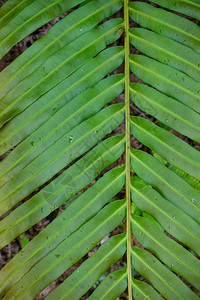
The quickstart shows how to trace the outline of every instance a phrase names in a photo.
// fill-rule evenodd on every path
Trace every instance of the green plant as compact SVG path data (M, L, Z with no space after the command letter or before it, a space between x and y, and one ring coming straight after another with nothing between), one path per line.
M198 299L194 289L200 289L200 264L197 257L200 253L199 211L200 207L199 183L200 177L200 154L197 150L173 133L178 132L196 142L200 142L200 28L190 18L200 18L200 5L198 0L158 0L153 2L173 11L158 8L144 2L121 0L70 1L66 0L8 0L0 9L1 58L5 55L14 44L50 20L73 8L72 12L55 25L47 34L36 42L1 72L0 133L0 156L14 147L13 151L1 161L0 188L0 211L2 215L15 208L0 221L0 242L3 247L70 199L72 203L52 222L20 251L0 272L0 289L3 299L33 299L40 292L87 253L126 218L126 232L109 239L69 277L49 295L46 299L79 299L90 289L112 264L118 261L126 252L127 262L126 267L110 274L102 281L88 299L115 299L128 287L129 298L140 299ZM146 119L130 115L130 98L142 110L164 124L160 126ZM93 181L106 168L118 160L125 150L126 164L110 169L83 193L78 193ZM131 133L143 144L150 149L148 153L131 148ZM122 123L125 116L125 134L104 138ZM125 89L125 103L106 105L119 95ZM124 47L106 47L115 42L124 32ZM126 199L110 201L126 185ZM148 85L130 82L130 70L139 78ZM124 73L105 77L119 67L124 61ZM147 56L130 54L130 43ZM124 19L110 18L124 6ZM131 246L131 231L143 248ZM129 15L141 27L129 29ZM138 280L138 273L145 277L145 281ZM30 195L29 199L17 206L24 198ZM131 177L131 167L137 175ZM111 19L101 24L106 17ZM183 282L180 277L189 283Z

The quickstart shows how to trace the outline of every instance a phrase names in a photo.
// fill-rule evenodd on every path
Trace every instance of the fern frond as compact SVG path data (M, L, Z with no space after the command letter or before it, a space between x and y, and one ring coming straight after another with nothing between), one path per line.
M0 58L4 56L12 46L57 16L60 20L41 38L35 42L0 73L0 154L3 158L0 162L0 245L4 247L26 231L61 207L60 212L43 230L23 247L0 271L0 296L4 299L33 299L73 266L74 271L45 298L50 299L81 299L87 295L88 299L114 299L127 292L129 300L133 299L198 299L197 291L200 287L200 264L198 258L200 246L199 222L200 196L198 185L200 178L200 157L198 147L190 145L186 141L200 142L200 87L200 28L192 18L200 19L200 3L196 0L155 0L153 5L141 1L115 0L43 0L8 0L0 9ZM146 152L132 148L131 133L140 143L149 148ZM134 115L134 105L150 116L152 121ZM142 53L133 54L130 44ZM129 82L137 77L145 83ZM129 14L136 27L130 28ZM121 66L124 60L124 71L121 75ZM178 133L185 136L183 141ZM120 44L124 38L124 47Z

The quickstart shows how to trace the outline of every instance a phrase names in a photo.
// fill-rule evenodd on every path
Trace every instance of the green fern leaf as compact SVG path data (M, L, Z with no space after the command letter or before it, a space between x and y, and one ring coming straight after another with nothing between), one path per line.
M46 299L97 299L114 300L122 295L128 299L197 299L200 286L200 264L198 258L200 246L199 222L200 204L200 158L198 147L200 140L200 86L200 27L195 19L200 20L200 4L198 0L156 0L149 4L142 1L116 0L43 0L7 0L0 8L0 58L6 59L6 55L14 45L46 24L51 28L0 72L0 214L0 244L2 249L27 231L40 222L46 222L44 228L33 239L28 238L25 245L0 271L0 297L4 299L34 299L42 292ZM61 284L52 286L61 275L63 279Z

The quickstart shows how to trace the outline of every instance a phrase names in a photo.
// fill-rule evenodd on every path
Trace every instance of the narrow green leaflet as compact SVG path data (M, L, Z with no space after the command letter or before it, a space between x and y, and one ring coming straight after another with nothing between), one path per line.
M130 84L130 95L136 105L141 109L147 113L150 114L167 126L187 136L195 141L200 142L200 115L185 105L177 101L172 98L165 95L146 85L145 84Z
M3 98L0 102L0 119L1 125L5 122L19 113L35 101L46 92L71 74L79 68L86 62L97 54L107 46L107 45L112 43L118 39L120 35L118 29L123 26L121 18L108 21L102 25L86 33L62 48L52 56L45 61L41 66L22 81Z
M189 299L196 300L200 298L194 294L189 287L188 287L173 273L157 259L151 254L143 250L138 248L132 247L132 263L135 269L155 287L157 291L161 293L162 296L166 299Z
M140 281L133 278L132 282L133 294L134 299L141 300L146 299L144 298L149 297L150 299L161 300L162 298L151 286L143 281Z
M79 299L88 291L88 287L92 287L101 275L115 262L120 259L125 252L126 248L126 241L125 234L121 234L123 235L113 237L108 240L85 262L70 276L57 288L46 298L49 299L74 299ZM113 287L114 286L110 286L111 290L102 290L100 295L100 291L96 290L94 294L88 298L92 299L113 299L113 291L115 295L116 293L121 296L121 289L112 291ZM121 279L121 275L119 278L114 273L115 280L122 281L116 284L117 285L121 283L118 288L121 288L121 284L125 290L124 281L121 280L126 277L125 273ZM102 298L102 293L104 296ZM103 286L105 287L105 283Z
M139 209L148 213L152 216L161 224L163 228L180 241L196 252L199 252L200 244L200 235L199 224L197 223L182 210L163 197L156 191L150 186L142 180L136 176L134 176L131 181L131 193L133 202Z
M1 17L1 23L0 38L1 40L0 45L1 49L0 54L1 59L11 48L13 46L22 39L52 19L59 16L66 11L84 1L82 0L76 0L72 2L63 0L44 0L38 5L38 0L31 0L29 1L22 1L21 5L11 5L14 6L10 9L9 3L5 9L1 9L0 15L4 14L2 19Z
M69 14L50 29L48 33L38 40L0 73L0 80L1 84L0 89L1 98L12 88L14 88L17 84L34 71L51 56L63 47L90 30L100 22L107 17L118 11L122 4L120 0L112 0L108 1L104 0L99 0L95 1L92 1Z
M200 282L199 284L200 274L200 263L196 257L177 243L170 238L165 235L157 226L147 219L142 217L134 216L132 218L132 231L134 235L137 239L143 246L151 251L163 262L176 273L185 279L198 289L200 288ZM197 244L200 245L200 238ZM199 249L197 253L200 253Z
M92 217L110 200L115 196L116 192L120 190L124 185L125 179L124 167L119 167L107 173L91 187L74 201L71 205L41 232L5 266L0 274L0 287L1 295L7 291L14 284L34 265L42 258L56 248L57 245L74 232L82 225ZM7 239L14 239L11 235L11 231L8 231L7 235ZM15 230L15 235L16 237L19 233ZM41 241L43 241L41 247L38 247ZM18 267L16 267L16 262L18 262ZM4 242L1 239L1 244ZM9 221L8 224L7 222L9 229Z
M111 76L99 82L96 86L89 89L79 95L59 110L52 116L53 120L50 118L41 126L36 130L11 153L1 164L0 186L2 185L20 171L48 148L55 143L74 127L95 114L107 104L121 93L123 89L123 75L114 75L116 76ZM81 126L82 135L84 123Z
M197 190L200 192L200 181L199 181L195 178L189 175L183 171L171 165L170 164L169 169L171 169L172 170L187 182Z
M11 1L6 1L3 6L0 7L0 19L1 21L4 20L4 23L8 23L9 19L12 19L12 15L13 11L14 11L16 15L18 11L19 12L29 4L35 0L23 0L19 2L17 1L19 0L9 0Z
M145 82L151 85L162 92L171 97L186 105L196 111L200 113L200 108L199 104L200 100L200 94L199 83L183 73L169 66L160 63L154 60L141 55L131 55L130 60L130 66L133 73L134 73L141 79Z
M130 42L139 50L147 55L180 71L190 76L195 80L200 81L200 55L193 50L181 44L166 37L160 35L154 32L141 28L131 28L130 31Z
M174 10L182 13L192 17L193 18L195 18L200 19L200 5L199 0L153 0L153 2L163 6L172 10Z
M124 117L123 104L115 104L104 109L94 116L85 121L76 127L56 142L33 161L25 168L20 173L17 178L14 177L7 182L1 189L2 190L0 198L0 211L2 214L31 193L34 189L42 185L68 164L91 148L107 134L109 133L121 123ZM5 200L9 198L9 203Z
M17 236L38 222L76 194L99 175L102 170L117 160L124 151L124 136L117 136L106 140L93 149L77 162L69 168L53 181L52 181L44 188L21 206L17 208L6 217L0 221L1 227L0 225L1 230L0 234L2 239L1 246L5 245Z
M129 4L130 10L130 16L134 21L140 25L169 38L178 42L191 48L200 54L200 49L199 45L200 39L200 30L199 26L192 22L187 19L165 10L160 8L156 8L151 5L142 2L134 1Z
M200 152L183 141L171 133L165 130L151 122L143 118L135 117L131 117L131 129L134 136L142 143L157 153L161 156L167 161L173 165L181 169L192 176L200 180L200 171L199 173L200 165Z
M123 270L120 270L113 272L105 278L101 284L97 287L90 297L87 298L90 300L100 299L103 300L114 300L123 293L127 286L127 278L126 269L121 269Z
M116 201L107 206L103 209L93 218L84 225L67 239L65 240L55 249L35 266L15 285L11 288L4 298L5 299L11 299L14 297L19 297L22 299L26 299L30 294L33 298L35 296L60 275L68 268L71 266L89 251L107 234L120 224L125 215L125 203L122 199L121 201ZM37 281L31 280L37 276Z
M75 97L94 85L101 79L120 65L123 60L123 47L113 47L103 51L97 56L83 65L81 69L79 69L48 92L41 97L29 107L20 114L4 125L0 132L0 154L2 154L14 146L33 132L50 117L52 116L61 108Z
M188 215L192 217L196 222L200 222L199 218L200 208L200 194L180 177L166 167L162 165L159 161L150 155L144 152L137 150L131 149L131 160L132 166L134 170L138 176L151 185L163 196L168 200L184 211Z

